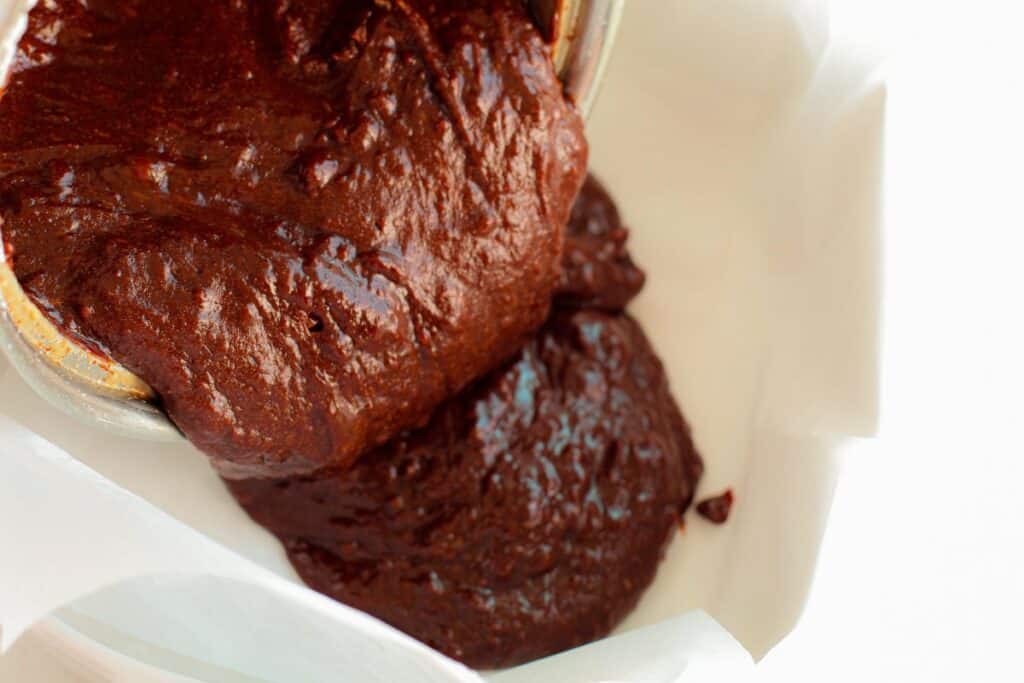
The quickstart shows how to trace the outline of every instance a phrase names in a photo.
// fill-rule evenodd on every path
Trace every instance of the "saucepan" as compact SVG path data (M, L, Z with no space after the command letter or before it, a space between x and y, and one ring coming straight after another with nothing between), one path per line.
M158 397L143 380L115 361L68 338L39 310L23 291L10 267L10 255L6 248L0 250L0 346L12 365L31 388L64 413L104 428L116 434L156 441L174 441L184 438L159 406ZM528 0L539 26L551 41L556 68L568 94L585 117L595 100L618 26L624 0ZM33 0L21 0L8 7L9 19L23 22L25 13ZM13 45L0 45L0 69L9 60Z

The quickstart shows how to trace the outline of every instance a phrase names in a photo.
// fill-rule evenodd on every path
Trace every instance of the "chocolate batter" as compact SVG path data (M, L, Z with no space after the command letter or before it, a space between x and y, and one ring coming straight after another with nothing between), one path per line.
M515 353L545 318L559 269L563 227L584 174L586 152L581 121L562 93L546 46L519 0L89 0L52 0L35 8L0 109L0 218L16 274L31 297L64 331L121 362L154 386L174 422L229 476L281 475L350 465L359 454L426 420L437 404Z
M573 206L567 232L562 274L557 290L557 303L561 305L619 311L642 289L645 279L644 273L634 265L626 249L629 232L622 224L616 205L600 183L592 176L588 176Z
M572 301L625 303L643 279L624 251L624 233L606 193L590 180L574 211L566 252L570 274L563 282L560 309L513 361L440 407L425 429L404 434L360 459L352 469L284 479L228 482L232 491L252 517L281 538L298 573L314 589L375 615L469 665L486 668L511 665L579 645L606 634L629 611L652 580L664 548L690 501L703 468L685 423L670 394L663 369L637 324L623 313L571 306Z
M723 524L728 520L734 500L734 494L731 488L721 494L705 499L699 502L696 507L697 512L703 517L716 524Z
M519 0L51 0L36 7L0 108L0 221L16 274L31 297L65 332L136 371L158 391L171 418L212 458L247 511L281 538L301 576L314 588L377 615L468 664L487 668L513 664L589 641L608 632L639 600L703 469L659 363L638 325L620 311L644 281L625 251L626 231L605 191L590 181L573 213L561 270L563 227L586 168L582 126L553 73L548 49Z

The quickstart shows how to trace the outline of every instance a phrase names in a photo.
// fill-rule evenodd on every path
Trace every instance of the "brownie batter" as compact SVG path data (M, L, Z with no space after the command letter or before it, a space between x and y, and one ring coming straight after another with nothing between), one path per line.
M557 304L615 311L621 310L642 289L645 279L644 273L634 265L626 249L628 230L623 226L615 203L594 176L588 176L573 206L567 232L562 272L557 291Z
M728 489L720 495L708 498L699 502L696 507L697 512L703 517L716 524L723 524L728 520L734 500L734 494L732 489Z
M423 424L437 404L513 355L544 320L559 273L563 226L584 175L586 153L580 118L564 97L546 46L519 0L89 0L50 0L34 8L0 110L0 220L16 274L31 298L69 334L136 372L155 389L175 424L229 476L281 475L350 465L358 455L409 428Z
M595 182L589 182L574 211L566 252L572 274L563 283L560 307L513 361L441 406L425 428L399 437L361 458L351 469L290 478L228 482L233 493L250 515L280 538L300 576L314 589L375 615L449 655L478 668L504 667L567 649L607 634L632 608L654 576L664 548L690 501L703 468L686 424L670 394L663 369L637 324L622 312L569 306L571 301L626 303L625 282L636 292L642 277L623 251L624 234L609 199Z

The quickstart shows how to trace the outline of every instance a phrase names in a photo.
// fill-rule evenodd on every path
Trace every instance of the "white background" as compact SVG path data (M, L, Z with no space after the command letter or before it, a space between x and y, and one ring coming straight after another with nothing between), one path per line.
M762 663L760 681L1024 681L1021 641L1024 606L1024 310L1024 46L1019 1L834 0L832 17L835 30L855 33L865 45L886 51L888 92L883 403L881 438L848 451L810 602L801 625Z
M886 53L888 92L883 403L881 437L849 448L811 598L802 623L761 665L759 681L1024 681L1024 665L1018 652L1024 603L1024 411L1024 161L1024 51L1020 2L1006 1L834 0L831 4L834 31L854 35L866 50ZM0 681L74 681L27 641L0 663Z

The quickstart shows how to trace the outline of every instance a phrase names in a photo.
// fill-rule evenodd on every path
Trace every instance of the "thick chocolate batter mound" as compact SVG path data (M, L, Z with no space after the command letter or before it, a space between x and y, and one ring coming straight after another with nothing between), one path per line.
M621 310L642 289L645 279L644 273L633 264L626 247L629 232L623 225L615 203L598 180L589 174L573 206L568 226L562 274L557 290L557 303L566 306L597 308L614 311Z
M684 421L669 392L663 369L637 324L623 313L562 307L512 362L441 406L425 429L405 434L362 458L348 471L325 471L312 476L228 482L232 492L253 518L281 538L297 571L312 588L378 616L438 649L475 667L488 668L511 665L578 645L606 634L634 605L653 577L664 547L678 527L679 516L689 504L703 468ZM624 301L621 284L639 275L622 250L617 216L608 212L608 197L592 182L577 204L566 253L591 254L588 271L596 274L561 301ZM616 260L593 257L618 252ZM602 224L610 230L584 230Z
M678 527L679 516L689 503L702 468L684 422L670 396L662 368L636 323L626 316L590 310L558 313L512 364L470 391L444 405L426 428L398 439L362 458L348 472L287 479L230 482L234 494L252 517L281 538L297 571L312 588L379 617L449 655L480 669L511 665L579 645L604 635L629 612L652 579L666 543Z
M564 98L545 45L519 0L89 0L51 0L36 7L0 108L0 217L17 276L31 297L67 332L118 360L154 386L174 422L230 476L279 475L350 464L360 453L425 420L436 405L516 352L544 319L557 278L563 226L585 170L581 120Z

